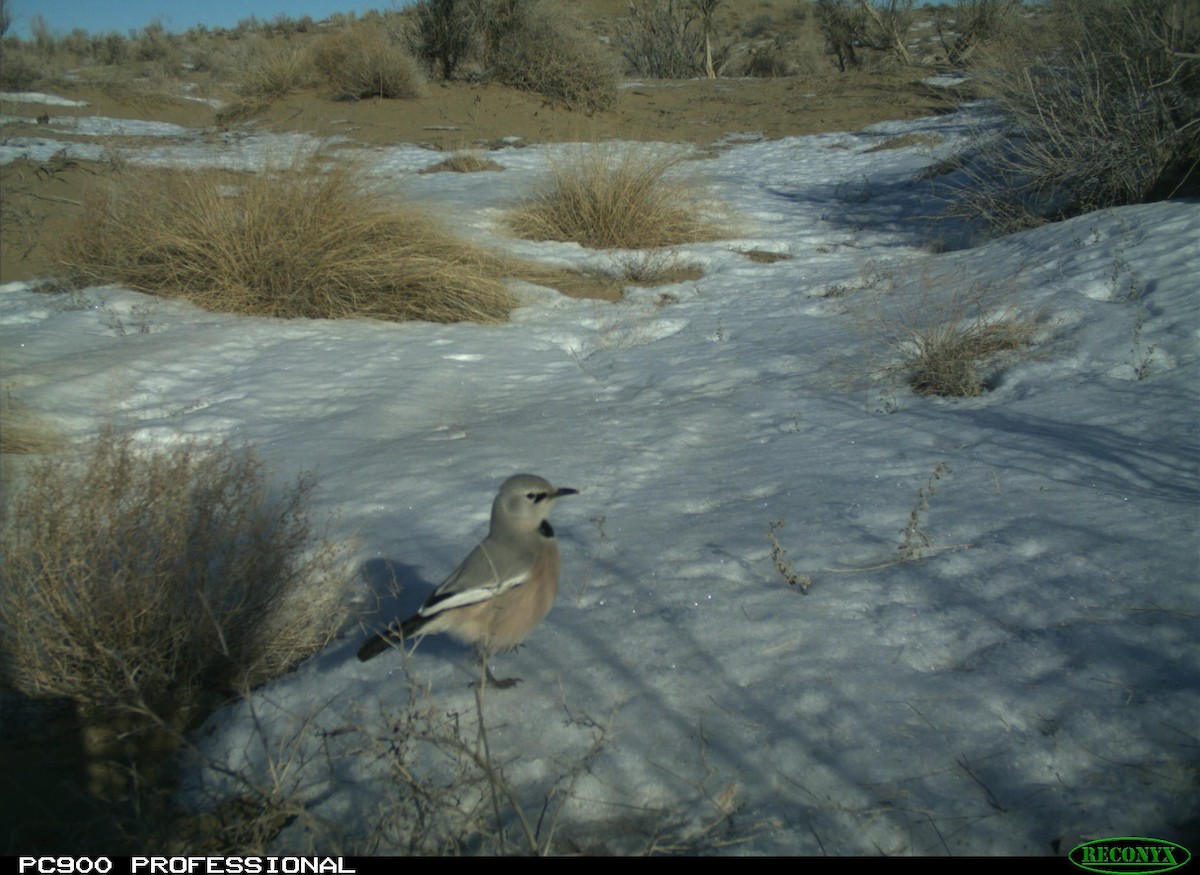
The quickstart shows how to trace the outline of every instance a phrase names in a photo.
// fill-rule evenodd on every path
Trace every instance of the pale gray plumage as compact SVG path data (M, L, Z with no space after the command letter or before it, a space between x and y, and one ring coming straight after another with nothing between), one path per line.
M556 498L577 493L577 489L555 488L546 480L535 475L521 474L506 479L493 502L489 534L429 597L415 615L366 640L357 653L363 662L385 651L393 642L442 631L487 653L514 649L549 611L556 597L559 575L559 556L548 514Z

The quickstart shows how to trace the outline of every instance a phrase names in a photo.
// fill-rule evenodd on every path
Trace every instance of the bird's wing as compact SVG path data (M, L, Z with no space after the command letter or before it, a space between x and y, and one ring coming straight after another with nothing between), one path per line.
M423 617L429 617L447 610L463 607L492 599L526 582L530 572L530 563L518 561L485 541L476 547L460 565L434 592L421 607L418 614Z

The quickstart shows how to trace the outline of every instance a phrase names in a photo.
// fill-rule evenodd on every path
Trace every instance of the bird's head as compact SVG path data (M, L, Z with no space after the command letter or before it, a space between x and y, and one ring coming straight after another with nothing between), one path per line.
M527 474L518 474L507 479L502 485L492 507L491 526L494 532L498 527L526 531L537 530L548 517L552 505L557 498L568 495L576 494L577 490L569 488L556 488L539 476Z

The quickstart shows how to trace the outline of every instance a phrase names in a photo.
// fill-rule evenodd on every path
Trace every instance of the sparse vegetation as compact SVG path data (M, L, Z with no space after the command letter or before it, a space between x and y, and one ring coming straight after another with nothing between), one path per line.
M621 280L633 285L649 287L671 284L700 279L705 274L702 266L698 263L681 260L679 253L671 249L651 249L628 252L617 258L618 275Z
M601 145L578 149L567 157L552 162L550 181L542 192L510 215L511 226L518 235L532 239L574 241L593 248L651 248L720 238L722 229L707 215L712 209L699 197L694 182L669 175L684 159L682 153L643 147L624 147Z
M185 298L208 309L289 318L365 317L395 320L502 321L515 303L502 278L522 272L511 260L465 244L439 225L425 210L388 201L365 184L357 167L344 163L327 166L319 155L251 176L202 171L138 169L98 179L85 195L82 217L61 240L58 255L73 283L117 283L152 294Z

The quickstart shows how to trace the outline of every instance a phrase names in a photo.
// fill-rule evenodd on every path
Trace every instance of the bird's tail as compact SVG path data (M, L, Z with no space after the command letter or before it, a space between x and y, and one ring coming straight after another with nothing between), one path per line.
M417 634L426 623L427 619L417 614L401 623L398 629L394 626L367 639L358 650L357 656L360 661L365 662L379 655L398 643Z

